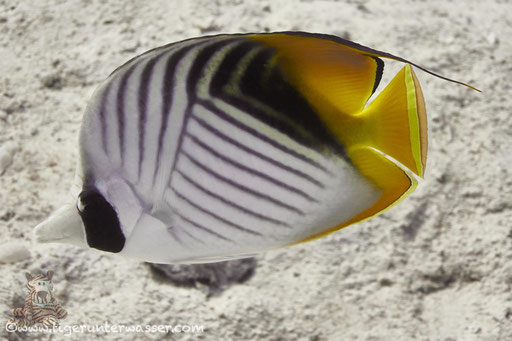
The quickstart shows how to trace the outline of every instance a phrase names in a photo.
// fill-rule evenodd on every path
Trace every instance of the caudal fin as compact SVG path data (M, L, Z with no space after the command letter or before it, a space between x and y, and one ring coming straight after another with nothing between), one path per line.
M392 207L409 195L417 187L417 181L413 174L423 177L426 163L427 149L427 124L424 100L419 83L410 65L408 63L394 78L375 100L360 113L356 115L358 124L349 130L354 136L348 149L348 154L360 173L372 182L381 192L380 197L368 208L345 222L311 238L315 238L319 236L378 215Z
M396 160L418 176L423 177L425 170L428 144L427 131L427 120L423 95L418 81L411 66L407 64L394 78L381 93L361 114L365 122L365 128L368 129L371 146Z

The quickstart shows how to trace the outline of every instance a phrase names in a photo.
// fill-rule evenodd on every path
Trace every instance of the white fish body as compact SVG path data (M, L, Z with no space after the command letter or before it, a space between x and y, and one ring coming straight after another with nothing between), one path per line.
M412 69L408 65L383 92L383 101L364 109L366 102L380 80L383 64L378 56L402 59L333 37L298 33L263 35L229 35L192 39L149 51L118 68L95 92L85 113L80 135L80 155L73 195L74 203L61 209L36 228L39 240L72 242L142 260L161 263L207 262L235 258L311 239L382 212L412 191L416 184L415 176L422 176L426 157L426 125L423 98ZM374 128L356 122L356 114L365 113L375 122L372 111L397 109L385 106L396 97L406 103L402 112L390 117L405 122L403 131L389 133L388 122ZM307 78L310 68L321 80L322 70L315 67L326 68L324 83L314 84L316 78ZM409 149L395 151L388 146L403 142ZM302 48L309 59L296 61L297 50ZM304 66L304 70L296 70L294 62ZM373 137L382 135L382 142Z

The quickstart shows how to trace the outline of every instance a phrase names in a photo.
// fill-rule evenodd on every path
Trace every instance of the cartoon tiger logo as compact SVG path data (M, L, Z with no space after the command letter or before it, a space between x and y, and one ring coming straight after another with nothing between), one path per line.
M13 308L12 312L15 317L10 319L9 323L14 324L18 327L32 326L39 323L46 327L58 326L59 320L67 317L67 313L57 301L53 295L53 284L51 280L53 276L53 271L49 270L46 275L40 274L33 277L30 273L25 273L28 282L26 286L28 293L23 308Z

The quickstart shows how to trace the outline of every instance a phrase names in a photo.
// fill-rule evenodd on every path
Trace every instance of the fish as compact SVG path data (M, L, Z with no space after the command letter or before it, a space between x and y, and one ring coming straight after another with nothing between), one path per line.
M276 32L272 33L230 34L192 38L147 51L117 68L96 90L86 108L79 135L79 155L75 177L68 201L34 229L37 241L68 243L153 263L206 263L252 256L261 252L313 240L379 215L397 204L414 191L425 172L428 144L426 107L419 81L414 72L415 67L440 78L478 90L471 85L447 78L400 57L331 35L302 32ZM404 66L381 92L369 103L381 80L384 68L383 58L403 62Z

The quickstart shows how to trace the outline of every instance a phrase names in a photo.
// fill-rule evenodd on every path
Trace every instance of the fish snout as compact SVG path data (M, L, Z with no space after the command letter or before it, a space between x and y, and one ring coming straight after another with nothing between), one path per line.
M82 227L82 222L75 205L66 204L53 213L50 217L35 227L35 236L37 241L43 243L55 242L62 243L68 243L79 246L86 246L86 244Z

